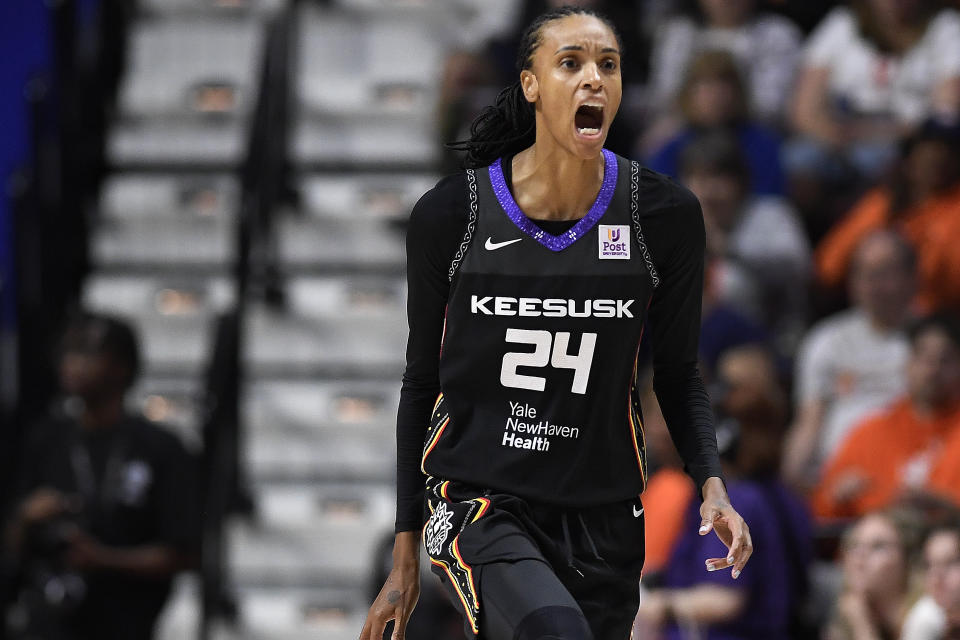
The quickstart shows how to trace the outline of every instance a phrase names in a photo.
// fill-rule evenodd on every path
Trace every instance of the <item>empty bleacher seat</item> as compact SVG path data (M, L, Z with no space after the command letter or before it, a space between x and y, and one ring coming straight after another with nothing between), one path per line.
M293 373L300 375L330 375L366 373L381 378L385 376L399 376L403 366L406 326L401 317L390 323L379 319L324 320L288 314L259 307L249 320L247 357L253 371L259 375Z
M322 441L323 433L329 431L363 431L377 433L387 438L393 433L399 396L399 380L382 382L366 380L348 381L258 379L251 382L245 396L244 412L251 431L270 431L287 430L316 432L318 441Z
M173 225L177 219L190 217L228 219L234 216L239 206L239 186L235 177L225 174L147 174L123 173L109 176L104 183L100 206L100 217L118 219L166 217Z
M204 114L244 114L250 109L255 99L255 81L263 40L263 27L257 18L224 16L205 18L191 16L138 22L130 35L129 70L121 84L117 103L122 117Z
M282 8L289 0L138 0L138 6L142 12L157 15L168 15L175 14L184 15L211 14L220 16L237 13L260 14L271 14Z
M286 219L281 221L278 231L280 250L287 264L299 267L316 267L321 268L338 267L349 273L353 268L387 270L400 274L405 258L402 235L375 221L361 220L351 221L339 220Z
M107 135L107 155L111 164L120 168L137 167L155 167L189 169L198 167L224 169L236 166L242 158L247 137L247 129L243 124L232 120L203 118L186 120L182 118L153 118L124 121L116 124Z
M315 584L322 577L324 582L345 584L353 583L358 575L366 575L371 569L375 547L384 533L393 527L393 498L390 491L369 486L325 484L300 485L262 484L260 491L262 510L256 523L239 522L230 528L229 542L234 569L239 579L251 583L286 583L296 586Z
M438 177L431 174L420 174L398 175L394 173L339 176L308 174L300 180L301 197L305 212L314 217L350 219L406 219L421 195L436 184Z

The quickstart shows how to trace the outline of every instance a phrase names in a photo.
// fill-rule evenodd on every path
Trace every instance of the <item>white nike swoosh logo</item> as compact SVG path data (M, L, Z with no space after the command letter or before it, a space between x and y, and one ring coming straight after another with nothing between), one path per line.
M639 517L644 512L644 508L640 507L639 511L635 505L633 507L633 513L634 517Z
M520 241L523 239L521 238L515 239L496 243L492 241L492 237L488 237L485 243L485 249L492 251Z

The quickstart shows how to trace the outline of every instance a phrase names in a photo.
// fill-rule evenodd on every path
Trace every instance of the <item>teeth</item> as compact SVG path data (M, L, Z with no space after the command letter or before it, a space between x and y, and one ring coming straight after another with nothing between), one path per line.
M578 130L581 134L586 135L594 135L599 133L599 129L595 128L583 127L585 128L579 128Z

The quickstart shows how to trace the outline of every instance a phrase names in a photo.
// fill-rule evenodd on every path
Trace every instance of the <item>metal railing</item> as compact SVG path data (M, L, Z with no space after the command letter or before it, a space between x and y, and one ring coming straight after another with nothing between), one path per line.
M225 520L230 514L248 509L251 501L241 458L244 431L241 403L246 377L243 354L247 312L251 298L258 297L269 302L282 299L281 274L276 250L274 214L289 193L287 146L294 7L290 6L269 21L260 76L259 89L244 161L238 170L242 193L236 228L236 257L232 272L235 294L234 307L216 319L214 349L206 379L203 434L204 450L204 492L202 578L202 609L199 637L204 640L210 637L212 621L230 611L226 571L227 562L224 536Z

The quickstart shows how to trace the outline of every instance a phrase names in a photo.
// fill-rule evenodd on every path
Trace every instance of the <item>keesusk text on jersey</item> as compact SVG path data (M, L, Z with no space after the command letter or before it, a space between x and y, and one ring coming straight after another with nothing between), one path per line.
M487 296L471 295L471 314L483 315L534 317L569 317L630 318L634 317L630 309L635 300L607 299L588 299L580 301L573 299L549 298L545 299L529 297Z

